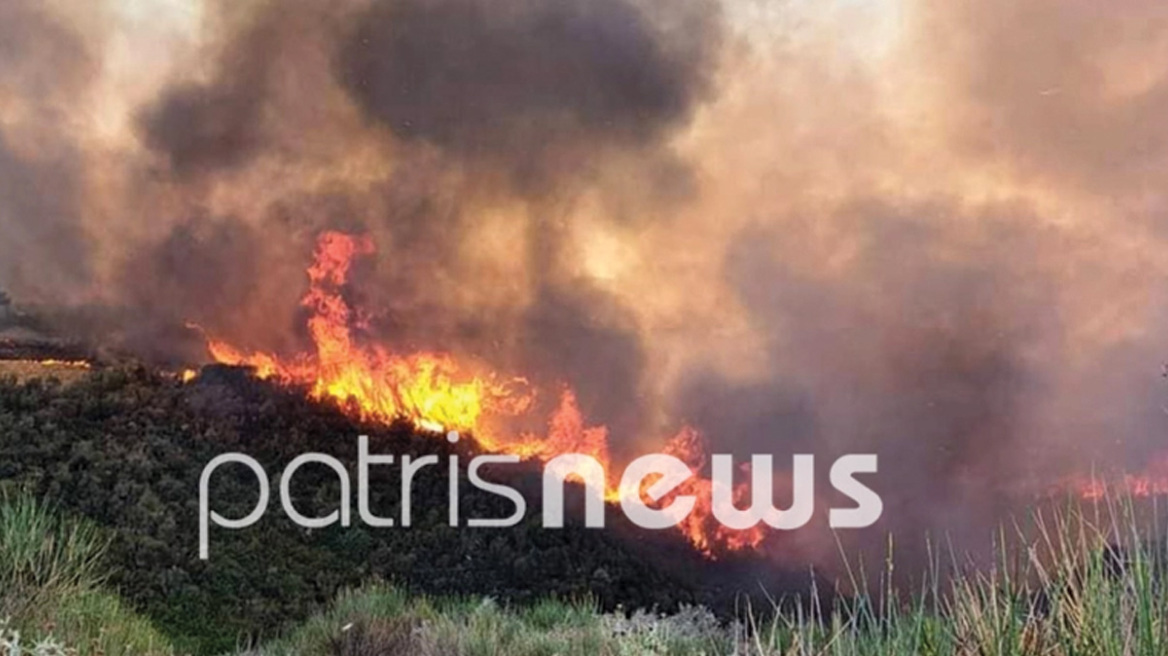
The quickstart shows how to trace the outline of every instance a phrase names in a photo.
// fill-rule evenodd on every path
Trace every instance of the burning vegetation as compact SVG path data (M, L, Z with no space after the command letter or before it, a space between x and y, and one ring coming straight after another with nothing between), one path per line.
M354 339L361 320L341 295L354 257L371 255L375 249L369 238L328 231L319 237L314 263L308 268L309 290L302 302L310 313L307 324L316 351L287 360L272 354L243 352L213 338L208 344L209 353L221 364L249 367L257 377L302 387L314 398L333 400L350 409L357 418L390 424L401 419L435 435L455 431L470 433L480 449L545 462L561 454L583 454L597 459L607 474L604 497L615 503L625 494L641 495L643 489L621 489L609 447L607 427L587 425L571 387L562 389L558 406L547 421L547 434L508 433L509 419L531 412L537 393L525 379L460 367L451 355L440 353L393 354L379 345L364 346ZM761 546L765 536L763 524L748 530L727 529L711 517L711 481L699 476L685 483L656 505L665 506L681 494L695 494L699 499L697 507L679 527L689 541L707 557ZM686 426L663 450L689 464L696 474L705 468L706 446L695 429ZM734 497L740 502L746 498L749 482L738 484Z

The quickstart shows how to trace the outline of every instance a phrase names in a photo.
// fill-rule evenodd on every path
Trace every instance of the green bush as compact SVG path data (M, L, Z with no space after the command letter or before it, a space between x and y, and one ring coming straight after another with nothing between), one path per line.
M151 624L128 609L119 598L100 587L106 577L103 562L108 541L104 532L87 521L63 518L35 499L21 495L0 500L0 608L4 619L0 632L0 652L6 656L64 654L73 654L161 656L173 653L168 640L155 630Z

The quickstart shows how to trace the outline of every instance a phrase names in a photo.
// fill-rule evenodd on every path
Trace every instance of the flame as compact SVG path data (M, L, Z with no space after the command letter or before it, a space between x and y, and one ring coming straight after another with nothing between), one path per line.
M223 342L212 340L207 346L216 362L252 367L256 376L309 386L311 396L318 399L332 398L354 408L361 418L390 422L400 418L436 432L449 430L474 431L485 412L516 414L525 410L531 401L530 395L515 391L522 387L522 379L499 382L496 376L479 377L466 374L449 354L431 353L396 355L377 345L362 347L354 342L353 326L360 323L339 291L347 282L352 258L374 252L368 238L327 231L318 240L315 262L308 270L310 285L302 304L312 312L307 325L316 353L285 361L272 354L243 352Z
M1112 497L1148 498L1168 496L1168 455L1155 461L1140 474L1126 473L1121 475L1080 477L1073 480L1071 486L1084 501L1097 501Z
M87 370L92 368L92 364L88 361L80 360L45 359L36 361L37 364L41 366L77 369Z
M605 495L609 502L617 502L626 494L641 494L642 490L622 490L614 477L606 427L589 425L570 386L559 391L559 403L547 422L546 434L523 433L509 434L488 430L489 419L523 416L533 411L535 395L526 378L501 376L477 366L469 368L449 354L424 352L402 355L390 351L378 344L358 344L357 331L366 327L366 320L355 313L342 294L355 258L374 253L374 245L368 237L327 231L319 236L314 261L307 271L310 286L301 304L309 310L308 329L315 351L288 359L273 354L245 352L223 341L208 339L208 350L217 363L250 367L257 377L305 387L313 399L333 399L362 419L386 422L404 419L425 430L440 434L450 430L468 433L483 451L513 454L528 460L545 462L565 452L592 456L604 466L607 476ZM760 547L766 535L763 527L744 531L727 530L712 518L710 495L713 483L697 475L706 462L705 448L696 430L686 428L668 444L666 452L681 458L696 475L657 504L663 508L679 495L692 494L699 498L694 511L678 525L681 532L700 552L713 559L727 552ZM734 491L736 501L744 500L745 484Z
M695 509L678 523L678 529L699 552L713 559L732 552L763 549L769 530L763 523L746 530L728 529L714 518L712 502L714 481L700 475L709 461L704 439L697 430L685 426L661 450L682 460L695 475L655 503L643 496L652 480L642 481L638 489L622 489L615 475L606 426L589 424L572 389L566 386L559 392L559 404L548 419L546 433L490 431L491 419L524 416L533 411L536 393L525 378L501 376L478 365L469 366L449 354L425 352L398 355L377 344L360 344L359 331L367 327L365 318L354 312L342 294L354 259L375 252L370 238L326 231L319 237L313 264L307 269L309 288L301 303L309 311L308 328L315 351L288 359L273 354L245 352L219 340L208 340L208 351L218 363L251 367L256 376L305 387L313 399L333 399L362 419L386 422L405 419L421 429L438 435L453 429L470 435L483 451L516 455L527 460L546 462L563 453L588 454L603 465L607 476L605 498L612 503L635 494L654 507L666 508L682 495L695 496ZM1068 479L1056 488L1060 494L1073 489L1083 500L1097 500L1111 494L1145 497L1168 495L1168 461L1166 457L1142 474ZM747 482L736 483L730 496L740 508L749 501L750 487ZM739 481L750 481L749 465L741 466ZM194 374L183 373L183 381L189 381ZM87 363L59 363L77 367Z
M712 506L713 482L707 478L694 476L661 501L664 506L680 495L694 495L698 501L694 511L681 522L679 528L697 549L708 556L714 556L720 551L754 550L760 548L768 532L762 523L750 529L737 530L729 529L713 518ZM702 471L708 459L704 440L695 429L686 426L668 444L663 452L675 456L687 464L693 471ZM743 507L748 500L749 486L746 482L734 485L732 497L736 506ZM744 463L741 469L744 480L750 480L750 466Z

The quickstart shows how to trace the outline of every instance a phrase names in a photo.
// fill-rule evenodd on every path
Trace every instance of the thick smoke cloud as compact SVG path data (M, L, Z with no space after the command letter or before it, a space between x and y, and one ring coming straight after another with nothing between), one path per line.
M636 436L644 429L643 407L639 399L646 357L637 332L634 318L608 296L582 285L570 290L550 288L541 290L525 314L519 335L525 346L522 364L524 370L550 373L542 383L553 388L564 381L578 381L575 391L581 407L587 409L590 417L603 417L609 430L616 436ZM616 443L617 451L630 450L629 440Z
M260 124L264 98L262 72L244 69L239 75L218 85L205 86L196 84L175 89L167 98L143 118L144 139L154 149L166 155L169 165L176 175L185 176L202 169L218 169L232 166L243 161L261 146L259 135L255 133ZM255 61L248 61L245 66L256 65Z
M357 18L355 29L342 46L339 65L343 82L366 113L403 139L425 141L460 156L510 170L521 179L546 176L548 164L581 168L588 154L610 146L652 146L667 129L684 120L709 83L713 22L705 2L666 11L683 14L668 34L642 7L625 0L600 0L593 2L521 0L501 4L482 0L389 0L378 2Z
M69 294L71 290L83 288L89 283L88 255L79 214L79 173L66 156L48 161L31 161L13 150L0 135L0 231L5 237L0 243L0 286L17 294L40 298Z
M636 321L616 300L575 271L571 212L596 189L616 221L626 221L639 205L693 193L687 167L669 144L712 91L721 29L714 2L559 1L377 0L325 9L309 2L276 3L215 14L225 27L205 72L171 83L137 115L139 140L156 159L172 214L152 247L127 261L118 283L130 305L172 324L179 314L215 334L259 348L304 348L293 291L303 286L300 270L257 265L308 253L316 231L327 228L371 233L379 250L376 264L356 272L362 299L372 308L365 336L396 345L462 351L508 364L553 388L570 382L589 416L629 436L643 430L644 409L638 401L645 359ZM478 239L495 239L487 214L510 226L509 264L475 262ZM267 198L269 186L287 190L246 210L213 207L215 197L252 194ZM226 309L259 306L270 316L288 316L278 327ZM361 171L352 150L367 150L372 171ZM192 264L217 272L206 277L192 272ZM201 228L209 216L236 216ZM486 279L501 279L500 292L488 290ZM347 161L346 170L333 174L336 160Z
M326 33L335 17L314 3L295 1L278 4L243 3L232 12L229 6L217 8L226 32L209 62L210 74L170 83L137 117L140 136L146 146L163 157L171 175L182 182L199 173L230 172L265 154L280 156L289 135L278 134L282 123L301 133L320 127L293 115L294 109L280 93L310 94L323 92L323 83L306 77L293 82L294 89L280 89L278 79L286 67L299 67L317 45L312 35Z

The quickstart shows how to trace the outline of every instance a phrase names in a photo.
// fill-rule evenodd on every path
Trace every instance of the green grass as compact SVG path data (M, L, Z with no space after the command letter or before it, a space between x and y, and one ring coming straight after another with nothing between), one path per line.
M689 608L671 616L603 614L590 601L545 601L525 607L507 607L487 598L434 598L410 595L393 586L377 582L342 594L327 608L282 637L239 653L254 656L751 656L1160 656L1168 653L1168 559L1159 525L1136 512L1133 504L1108 503L1092 512L1076 509L1046 514L1038 511L1027 524L999 532L997 560L990 566L972 567L952 544L937 549L926 576L911 590L897 589L887 567L871 582L860 565L847 569L843 585L869 591L827 608L813 606L785 612L745 608L737 622L721 623L703 609ZM0 605L9 621L0 625L0 655L19 653L7 645L19 630L24 649L50 636L73 654L163 656L176 654L170 641L105 587L101 561L106 545L102 531L85 522L59 518L42 504L20 495L0 502ZM21 654L55 654L44 649ZM890 542L887 563L895 561Z
M590 605L545 601L525 609L507 610L489 600L411 598L392 586L375 584L359 590L343 593L328 611L311 619L284 639L264 647L260 652L266 656L303 656L342 653L365 654L492 654L585 656L602 653L605 634L599 616Z
M99 561L107 545L96 528L88 523L60 521L41 504L26 496L20 496L0 504L0 588L0 616L24 616L35 611L47 602L67 595L75 590L93 587L100 583L101 575Z
M0 654L11 656L19 652L9 643L19 634L21 644L28 646L47 640L67 646L73 654L111 656L161 656L173 653L168 640L147 621L127 608L120 598L101 587L106 576L101 561L108 543L102 532L87 522L60 518L45 505L29 497L21 495L4 499L0 506L0 618L6 618L0 641Z
M176 653L169 639L157 630L152 623L126 606L119 596L103 589L86 589L50 605L47 622L40 626L50 628L53 635L82 654L109 656L168 656Z
M342 595L333 606L281 640L256 651L261 655L384 656L649 656L671 654L682 656L883 656L906 654L925 656L1162 656L1168 653L1168 612L1164 544L1155 525L1136 517L1132 505L1114 504L1091 513L1078 508L1045 516L1038 511L1027 526L999 532L997 562L974 569L951 544L939 550L926 577L911 592L897 589L886 572L875 582L865 581L861 566L847 572L846 586L870 591L833 606L780 613L770 609L745 609L739 622L721 625L697 608L672 617L601 615L588 603L547 602L528 608L505 609L489 600L437 600L411 597L392 587L378 584Z

